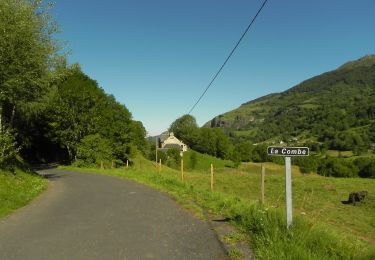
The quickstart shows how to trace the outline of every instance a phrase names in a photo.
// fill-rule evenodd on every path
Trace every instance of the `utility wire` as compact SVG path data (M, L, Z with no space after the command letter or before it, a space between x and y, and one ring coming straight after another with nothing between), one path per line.
M247 33L258 16L267 2L269 0L265 0L254 17L234 47L222 65L215 75L199 98L190 110L188 114L190 115L190 114L198 104L211 86L223 69L235 51L244 37Z

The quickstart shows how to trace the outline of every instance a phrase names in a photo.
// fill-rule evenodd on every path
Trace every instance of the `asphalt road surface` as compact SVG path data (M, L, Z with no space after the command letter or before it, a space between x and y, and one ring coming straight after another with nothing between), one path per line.
M84 174L67 172L54 169L41 172L50 179L49 188L29 205L16 211L11 215L0 221L0 260L23 259L52 260L65 259L69 260L82 259L124 259L129 260L136 259L227 259L224 250L208 224L193 217L190 213L183 210L171 199L166 195L144 186L130 181L124 181L114 177L91 174Z

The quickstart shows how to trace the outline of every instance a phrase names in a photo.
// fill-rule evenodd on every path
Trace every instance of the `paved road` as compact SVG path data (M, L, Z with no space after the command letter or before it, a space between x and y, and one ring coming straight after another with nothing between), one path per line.
M0 258L5 260L18 259L56 260L61 259L73 260L78 259L199 259L226 259L224 251L217 239L206 223L196 219L189 213L181 209L174 201L164 194L135 183L107 176L66 172L54 169L42 172L50 179L49 189L29 205L17 211L10 216L0 221Z

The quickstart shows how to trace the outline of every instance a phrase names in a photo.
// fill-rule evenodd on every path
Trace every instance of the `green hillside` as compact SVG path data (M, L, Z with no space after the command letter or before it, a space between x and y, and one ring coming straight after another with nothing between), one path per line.
M358 60L349 62L334 70L309 79L281 93L271 94L243 104L239 108L216 117L207 123L204 127L221 128L234 139L247 140L254 142L269 142L290 141L303 143L312 142L323 144L328 148L338 150L370 149L371 143L375 143L375 55L368 55Z

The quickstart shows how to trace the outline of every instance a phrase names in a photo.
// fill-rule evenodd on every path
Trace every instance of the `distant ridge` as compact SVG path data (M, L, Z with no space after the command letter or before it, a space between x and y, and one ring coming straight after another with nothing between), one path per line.
M375 54L369 54L371 55L366 55L357 60L351 61L348 62L339 67L338 69L351 69L356 67L367 66L371 66L375 65Z
M280 93L270 93L272 94L268 94L266 95L255 99L242 104L241 106L246 105L248 105L254 103L263 101L268 99L269 98L274 97L280 95Z
M330 131L329 138L340 133L357 133L365 138L367 142L373 141L371 133L373 124L375 128L375 55L367 55L359 59L348 62L336 69L308 79L281 93L272 93L244 103L238 108L215 117L204 125L204 127L220 127L231 137L249 140L255 142L260 142L275 139L279 139L283 136L291 136L311 140L324 140L324 131Z

